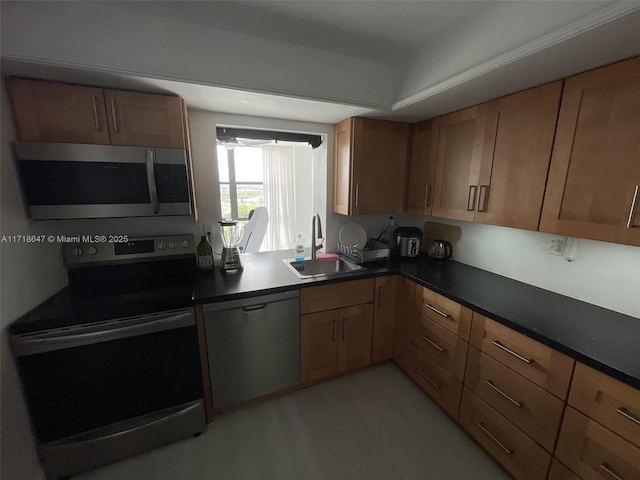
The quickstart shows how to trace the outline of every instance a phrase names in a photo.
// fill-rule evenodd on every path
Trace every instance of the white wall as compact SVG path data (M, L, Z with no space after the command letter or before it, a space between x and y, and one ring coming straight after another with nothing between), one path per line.
M546 253L551 239L559 236L538 232L427 217L415 216L414 225L422 227L427 220L461 226L462 236L456 247L456 260L501 275L632 316L640 319L640 247L636 247L582 239L570 239L564 256L551 255ZM572 252L574 256L574 261L566 261Z
M46 243L42 244L10 243L0 243L0 315L1 337L0 341L1 373L0 389L1 461L0 478L21 480L34 478L41 473L24 401L22 395L14 362L8 344L7 326L12 322L63 287L67 281L65 272L62 266L60 245ZM0 236L21 235L56 235L57 229L55 222L33 222L28 220L21 197L11 145L15 137L4 81L1 94L0 205Z

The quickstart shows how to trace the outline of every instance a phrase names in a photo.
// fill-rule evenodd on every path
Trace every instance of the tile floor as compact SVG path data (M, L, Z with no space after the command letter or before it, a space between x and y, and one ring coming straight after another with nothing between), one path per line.
M200 437L188 439L75 476L73 480L259 480L457 480L508 479L507 475L496 465L393 364L389 363L331 381L264 403L229 413L217 419Z

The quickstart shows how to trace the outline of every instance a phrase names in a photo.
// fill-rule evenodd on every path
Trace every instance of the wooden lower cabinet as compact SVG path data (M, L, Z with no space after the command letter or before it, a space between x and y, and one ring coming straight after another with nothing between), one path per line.
M448 298L438 294L425 287L416 286L415 305L415 310L466 341L468 341L471 327L472 315L473 312L468 308Z
M337 334L340 310L332 310L330 311L314 313L301 316L301 381L304 383L331 376L337 373L338 357L338 347Z
M572 472L565 466L556 459L554 458L551 465L550 471L548 476L548 480L582 480L581 478Z
M573 409L569 406L566 411L556 451L556 457L584 480L622 479L627 480L640 480L640 449L636 446L602 426L595 421Z
M570 392L568 403L575 408L622 437L640 447L640 391L615 379L593 369L583 364L577 363L575 373Z
M399 277L396 293L396 303L394 333L392 359L407 375L411 372L415 356L415 351L411 345L411 336L414 300L416 289L416 283L404 277Z
M462 389L462 383L457 380L453 375L440 366L415 347L413 347L415 354L411 378L437 403L448 413L453 417L456 418L458 414Z
M551 459L551 455L480 398L468 389L464 387L459 419L461 424L474 439L480 444L517 480L545 480Z
M378 363L390 359L392 356L394 336L394 325L396 306L396 293L399 276L397 275L378 277L375 280L375 294L374 313L371 354L372 363Z
M360 305L344 308L340 310L339 318L340 330L338 344L338 371L341 372L365 366L371 364L371 347L373 315L373 304Z
M564 403L543 389L497 361L473 347L470 347L467 364L467 372L465 378L465 385L472 390L480 397L516 426L539 443L549 452L553 452L564 408Z
M575 364L575 360L551 348L484 316L474 312L470 343L480 350L556 396L562 400L566 399Z
M373 315L373 304L365 304L309 314L301 315L301 377L302 383L312 382L319 379L327 378L342 372L365 366L371 363L371 346Z
M444 368L460 381L464 380L465 366L467 357L468 343L419 313L414 311L413 318L412 342L421 352Z

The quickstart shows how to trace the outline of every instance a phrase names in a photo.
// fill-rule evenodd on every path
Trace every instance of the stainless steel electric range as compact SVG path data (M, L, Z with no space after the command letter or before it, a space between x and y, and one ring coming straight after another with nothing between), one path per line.
M205 427L203 388L197 335L192 305L193 288L196 272L194 239L192 235L133 239L120 243L77 243L64 245L65 264L68 268L69 286L37 309L10 326L11 340L42 462L48 478L59 478L202 432Z

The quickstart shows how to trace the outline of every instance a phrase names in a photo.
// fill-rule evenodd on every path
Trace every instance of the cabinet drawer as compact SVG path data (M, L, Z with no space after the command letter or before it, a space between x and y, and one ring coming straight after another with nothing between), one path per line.
M576 369L569 396L569 404L629 441L640 447L640 390L635 389L604 374L582 364L578 363Z
M457 381L451 374L438 365L419 350L415 348L414 367L412 377L424 391L446 411L453 417L457 417L459 409L462 386L461 382Z
M546 451L467 388L464 388L459 420L463 427L517 480L545 480L551 457Z
M426 288L416 285L415 310L456 335L468 341L471 324L472 311L453 301Z
M628 480L640 480L640 449L569 406L566 411L556 453L556 457L585 480L621 479Z
M554 447L564 407L564 403L540 387L473 347L469 350L465 382L465 386L469 388L505 417L543 446L547 451L552 452Z
M551 348L475 312L474 312L470 343L474 346L563 400L566 399L575 361Z
M300 289L300 315L304 314L334 309L373 302L374 294L374 278L365 279L306 288Z
M415 311L413 316L412 339L413 343L417 346L420 351L433 360L459 380L463 381L468 347L466 342L421 314Z
M583 480L576 475L556 459L554 458L551 465L550 471L548 476L548 480Z

